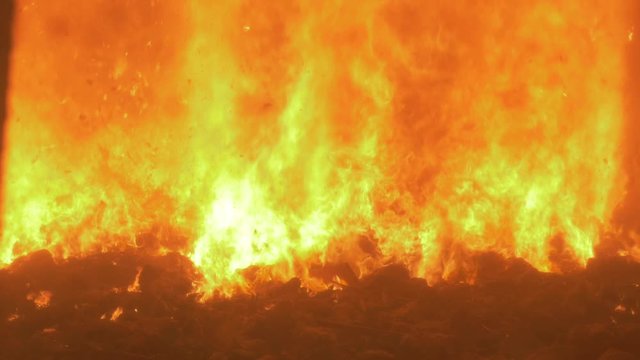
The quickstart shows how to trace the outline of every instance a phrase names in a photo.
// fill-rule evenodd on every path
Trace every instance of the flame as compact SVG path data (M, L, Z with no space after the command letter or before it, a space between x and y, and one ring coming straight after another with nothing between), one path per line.
M307 276L310 263L347 262L361 275L391 261L406 264L414 275L438 280L454 274L469 251L490 251L522 257L542 271L561 271L566 261L583 265L606 233L612 232L611 214L626 192L621 150L625 48L632 39L625 0L539 0L519 3L374 0L363 2L294 0L282 2L256 1L68 1L19 0L16 7L6 139L3 229L0 262L5 263L36 249L48 249L61 258L132 246L180 252L190 257L204 275L203 291L228 293L253 281Z
M110 316L109 320L113 322L118 320L118 319L124 312L123 308L121 307L117 307L112 313Z
M137 267L137 271L133 282L127 288L127 292L134 292L138 293L141 292L140 283L140 277L142 273L143 269L142 267Z

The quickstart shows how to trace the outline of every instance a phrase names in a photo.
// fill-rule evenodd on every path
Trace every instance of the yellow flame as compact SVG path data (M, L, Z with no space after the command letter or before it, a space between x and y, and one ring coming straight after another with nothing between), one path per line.
M204 290L226 292L250 285L245 270L258 267L253 280L306 276L310 263L348 262L360 276L390 261L405 263L415 275L435 280L450 275L466 252L492 250L508 256L521 256L541 270L557 270L552 253L565 252L579 264L593 256L602 232L608 231L612 210L625 192L620 157L625 44L632 39L625 10L630 1L538 0L506 6L500 2L322 1L140 1L136 2L19 0L17 5L5 157L4 220L0 257L2 263L42 247L64 257L129 246L178 251L190 257L205 277ZM143 233L153 233L158 242L151 245L140 240Z
M134 280L127 288L127 292L141 292L140 285L140 277L142 273L143 269L142 267L137 267L137 271Z
M124 312L122 307L117 307L112 313L110 317L110 321L117 321Z

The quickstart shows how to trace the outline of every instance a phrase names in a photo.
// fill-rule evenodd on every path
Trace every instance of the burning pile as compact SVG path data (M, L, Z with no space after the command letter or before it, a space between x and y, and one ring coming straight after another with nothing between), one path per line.
M258 290L256 296L238 296L201 303L190 292L195 270L188 259L178 255L154 256L132 253L97 254L56 264L47 252L38 252L15 262L11 267L0 272L0 288L3 292L0 304L0 358L7 359L264 359L527 359L532 360L565 359L637 359L640 353L640 264L620 258L591 260L583 271L562 275L539 272L522 260L506 260L492 253L476 255L471 260L478 268L476 284L444 283L429 287L423 279L411 278L407 270L397 265L383 268L345 287L339 284L318 293L309 293L297 279Z

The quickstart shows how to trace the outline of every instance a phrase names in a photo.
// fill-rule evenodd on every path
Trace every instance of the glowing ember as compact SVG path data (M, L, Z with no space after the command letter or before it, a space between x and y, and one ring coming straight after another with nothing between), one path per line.
M110 317L110 321L116 321L123 313L124 312L122 307L117 307L113 312Z
M49 306L52 295L53 294L49 291L40 291L36 292L32 292L27 295L26 299L33 302L37 309L43 309L48 307Z
M465 265L465 253L486 250L522 257L541 270L560 271L585 263L603 237L617 229L610 221L614 207L623 199L625 180L620 151L625 47L632 39L626 0L536 0L507 6L503 2L321 1L167 1L18 1L11 75L0 263L7 263L35 249L48 249L61 258L134 245L156 251L178 251L189 256L205 276L202 290L229 292L258 281L307 276L311 263L349 263L359 277L388 262L403 262L415 275L435 280L450 276ZM139 290L139 271L129 291Z

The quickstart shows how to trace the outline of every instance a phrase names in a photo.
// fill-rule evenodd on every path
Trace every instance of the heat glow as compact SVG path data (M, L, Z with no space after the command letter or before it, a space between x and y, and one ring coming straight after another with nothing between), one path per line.
M373 0L366 1L256 0L226 1L114 0L18 0L16 7L6 130L3 220L0 262L6 264L34 250L47 249L60 258L129 247L161 252L177 251L190 257L203 276L202 290L227 293L262 280L307 277L311 264L348 263L359 276L393 261L407 265L414 275L437 281L465 266L465 254L487 250L523 258L542 271L562 271L584 263L613 230L611 215L626 193L621 145L624 117L625 46L633 40L626 0L445 1Z

